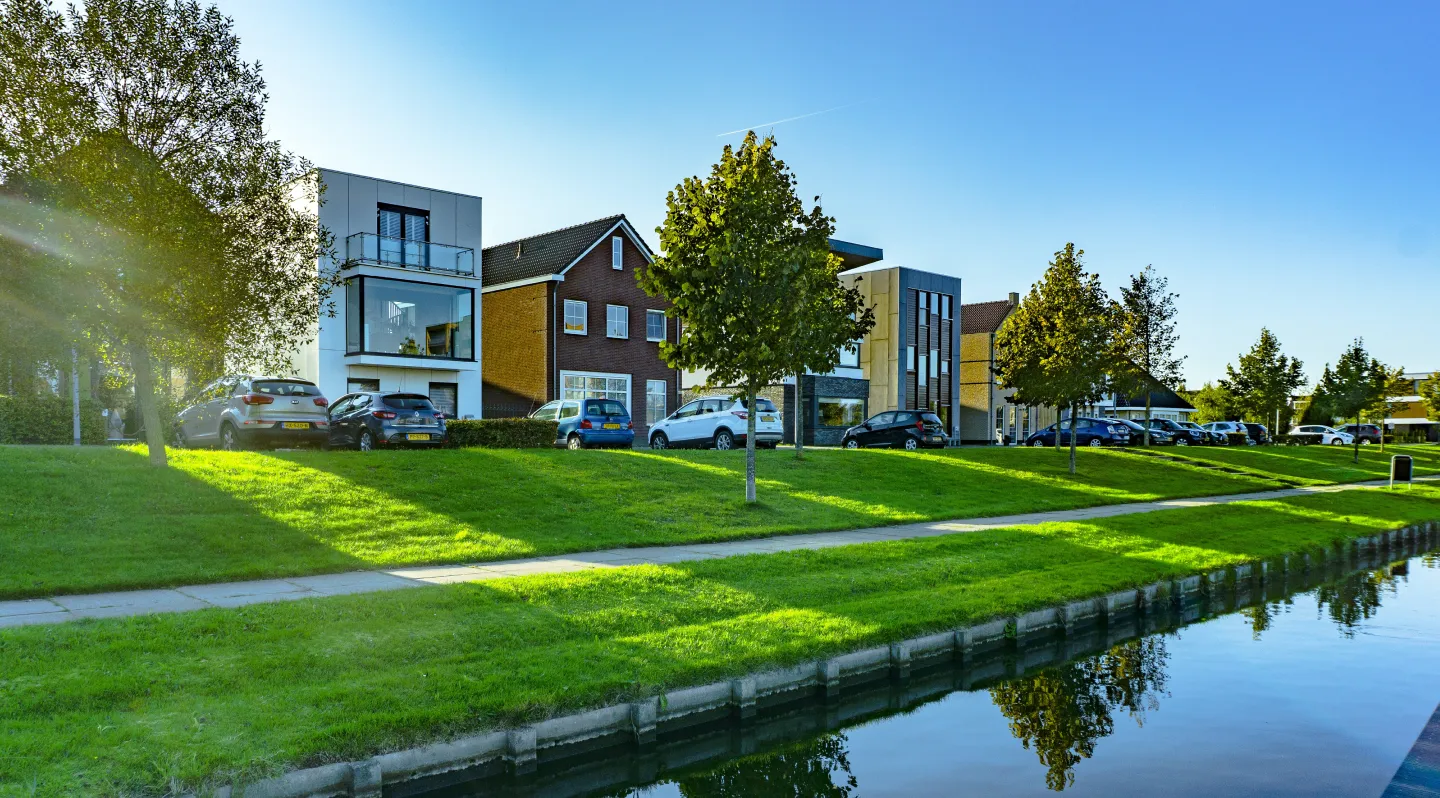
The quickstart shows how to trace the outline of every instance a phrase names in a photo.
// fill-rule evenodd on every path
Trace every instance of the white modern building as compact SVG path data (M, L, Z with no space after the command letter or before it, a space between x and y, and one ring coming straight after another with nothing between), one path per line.
M316 338L295 352L295 375L315 381L332 400L355 390L408 391L426 395L451 418L481 417L482 401L480 316L482 198L319 168L295 191L296 203L306 204L333 236L338 263L324 257L317 265L322 270L338 269L343 282L334 295L336 315L320 317ZM315 205L314 181L324 185L323 204Z

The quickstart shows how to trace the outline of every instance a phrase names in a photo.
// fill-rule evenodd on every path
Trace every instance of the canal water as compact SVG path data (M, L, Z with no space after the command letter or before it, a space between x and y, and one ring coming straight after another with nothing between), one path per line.
M1440 556L1396 554L1328 565L1263 583L1240 584L1224 596L1086 634L1028 642L961 667L948 663L916 671L905 683L881 679L831 702L814 699L772 710L750 723L728 720L662 733L654 751L617 747L543 763L537 775L521 778L492 773L434 790L416 785L393 795L458 796L643 796L647 798L865 796L1158 795L1181 796L1379 796L1440 703Z

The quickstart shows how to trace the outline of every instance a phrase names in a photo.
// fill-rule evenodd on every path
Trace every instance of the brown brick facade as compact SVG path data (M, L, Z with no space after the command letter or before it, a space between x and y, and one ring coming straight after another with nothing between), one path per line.
M482 350L483 378L487 392L500 395L493 397L487 395L485 404L494 406L485 415L506 415L505 400L519 398L541 405L549 399L549 349L546 344L549 319L549 292L547 282L482 294Z

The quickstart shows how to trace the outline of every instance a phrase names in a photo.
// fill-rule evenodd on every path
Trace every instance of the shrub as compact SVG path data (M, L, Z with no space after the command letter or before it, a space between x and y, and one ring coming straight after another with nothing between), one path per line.
M72 412L71 400L67 397L39 395L25 396L0 396L0 444L47 444L62 445L73 443ZM81 443L96 445L106 443L106 428L99 403L89 399L81 399Z
M456 420L447 422L448 446L454 448L474 447L493 448L545 448L553 445L557 435L557 422L548 420L525 418L499 418L495 419Z

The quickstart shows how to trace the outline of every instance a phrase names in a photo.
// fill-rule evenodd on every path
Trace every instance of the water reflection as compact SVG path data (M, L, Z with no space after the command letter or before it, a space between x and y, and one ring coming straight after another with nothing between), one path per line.
M1156 636L1119 644L1106 653L1003 683L989 689L992 701L1010 722L1009 729L1027 750L1033 750L1047 770L1045 780L1050 790L1061 791L1075 782L1074 765L1093 755L1098 741L1114 732L1114 713L1124 709L1138 726L1143 726L1146 711L1158 710L1160 696L1165 695L1167 653L1163 636Z
M742 758L710 771L681 779L677 785L681 795L690 798L850 798L858 786L848 761L847 740L845 734L833 734L766 754Z
M1398 589L1398 581L1406 575L1405 564L1401 563L1398 567L1351 574L1322 585L1316 591L1318 612L1327 612L1345 637L1353 637L1360 623L1373 617L1381 605L1381 593L1395 594Z

